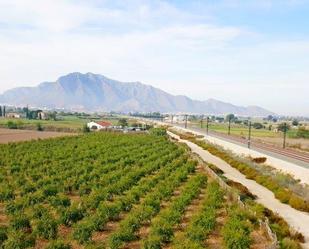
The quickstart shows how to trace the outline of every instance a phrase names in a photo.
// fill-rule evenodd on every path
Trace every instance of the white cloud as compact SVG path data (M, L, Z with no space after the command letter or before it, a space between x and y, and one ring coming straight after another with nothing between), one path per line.
M16 86L35 84L47 80L55 80L58 76L74 71L101 73L113 78L126 81L137 80L152 84L177 94L188 94L195 98L203 99L214 97L239 104L265 104L271 109L280 112L280 107L272 102L272 92L282 91L282 96L277 96L278 103L284 103L286 96L290 91L287 86L297 81L297 88L303 98L306 91L309 78L306 67L309 63L309 41L269 40L253 31L238 27L210 24L208 15L200 15L179 9L169 3L158 1L117 1L113 4L107 1L103 1L27 0L0 1L0 91ZM304 102L299 102L298 110L303 111ZM265 103L260 97L263 91L265 92ZM236 4L240 1L230 1L231 4Z

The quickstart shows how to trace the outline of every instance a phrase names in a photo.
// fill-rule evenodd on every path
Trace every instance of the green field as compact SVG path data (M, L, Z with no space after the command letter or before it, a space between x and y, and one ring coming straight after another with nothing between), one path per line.
M16 123L18 128L23 129L36 129L37 125L37 124L41 124L44 129L45 127L45 130L55 130L74 131L78 131L82 130L83 126L93 119L87 118L82 118L75 116L60 116L56 121L52 120L38 120L22 119L18 119L0 118L0 127L7 127L8 122L12 122ZM106 118L102 117L101 119L96 118L95 120L103 120L108 121L115 125L119 122L117 118L112 118L108 117Z
M281 132L277 132L267 129L256 129L252 127L251 132L251 136L257 138L262 138L266 137L273 138L278 138L283 137L283 133ZM247 137L249 132L248 130L248 126L241 125L235 124L231 124L231 127L230 134L245 137ZM214 131L222 133L228 133L228 124L226 123L209 123L209 131ZM287 136L294 139L296 132L297 134L297 130L293 129L295 130L290 130L287 132ZM201 127L201 124L196 122L192 122L189 126L196 127ZM206 124L204 123L202 127L204 129L206 129Z

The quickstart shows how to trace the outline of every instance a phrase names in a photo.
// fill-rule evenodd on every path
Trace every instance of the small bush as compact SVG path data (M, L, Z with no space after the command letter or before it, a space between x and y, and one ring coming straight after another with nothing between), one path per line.
M46 249L70 249L72 248L71 245L68 244L60 240L56 240L56 241L51 242L47 247Z
M252 158L252 161L259 164L264 163L266 162L267 158L265 157L258 157L256 158Z
M11 221L11 227L16 230L22 230L20 229L26 230L31 229L30 220L24 215L17 215L19 216L15 216Z
M150 235L148 239L143 242L143 247L141 248L146 249L161 249L161 240L159 236L155 235Z
M33 247L35 244L35 239L33 235L21 232L22 231L12 231L8 236L7 240L4 242L3 247L5 249L25 249L31 247Z
M277 189L279 190L275 191L275 197L278 199L283 203L289 203L290 198L292 193L290 191L280 188L282 189Z
M46 217L42 217L37 223L36 228L36 233L41 237L45 239L52 239L56 238L58 230L58 225L56 221L53 218L44 216Z
M243 216L244 214L240 212L236 211L233 210L227 222L224 226L222 232L224 242L227 248L232 249L245 249L249 248L251 243L250 234L250 228L248 224L245 220Z
M284 238L281 242L280 248L283 249L300 249L302 248L299 243L298 243L295 241L288 238Z
M165 129L159 128L153 128L149 130L150 134L157 136L165 136L167 133Z
M40 124L42 123L37 123L36 126L36 130L39 131L43 131L44 129L42 125Z
M0 248L2 248L3 243L8 239L7 230L7 228L5 227L0 227Z
M17 123L16 123L12 121L8 121L7 123L7 127L10 129L17 129L18 128Z
M84 210L81 208L76 206L72 206L64 210L61 216L61 222L66 225L69 226L70 226L74 223L75 223L80 220L84 217Z
M289 205L298 210L300 210L308 212L309 210L309 204L305 201L299 197L294 194L292 194L289 200Z
M0 189L0 202L6 201L14 199L15 195L14 197L14 191L6 186L1 186Z
M95 227L94 228L94 224L89 220L86 220L79 223L74 226L73 237L74 239L83 244L91 241L91 237Z

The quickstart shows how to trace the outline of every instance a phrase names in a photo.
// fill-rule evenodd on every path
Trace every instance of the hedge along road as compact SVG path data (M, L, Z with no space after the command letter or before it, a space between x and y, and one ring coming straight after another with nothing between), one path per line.
M205 162L211 163L215 165L219 168L224 171L224 176L234 181L242 184L248 188L250 192L257 196L256 201L261 204L283 217L289 224L292 228L302 233L305 237L306 242L302 247L309 249L309 214L297 210L290 207L289 205L281 203L280 201L276 199L274 195L271 191L252 180L246 179L245 175L244 175L237 170L221 159L211 154L207 151L203 149L195 144L186 140L182 140L176 135L168 131L168 135L186 144L191 148L192 152L197 153Z

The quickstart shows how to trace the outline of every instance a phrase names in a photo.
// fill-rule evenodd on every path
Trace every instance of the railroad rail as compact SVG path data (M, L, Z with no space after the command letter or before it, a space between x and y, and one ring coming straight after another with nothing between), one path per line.
M301 152L287 148L284 149L279 147L278 146L267 143L263 143L252 140L251 141L251 148L254 149L254 148L259 149L265 150L270 152L301 161L307 163L309 163L309 154L305 152ZM224 139L240 143L247 146L248 142L246 138L245 138L233 135L229 135L218 132L213 131L209 131L209 134L212 135L223 138Z

